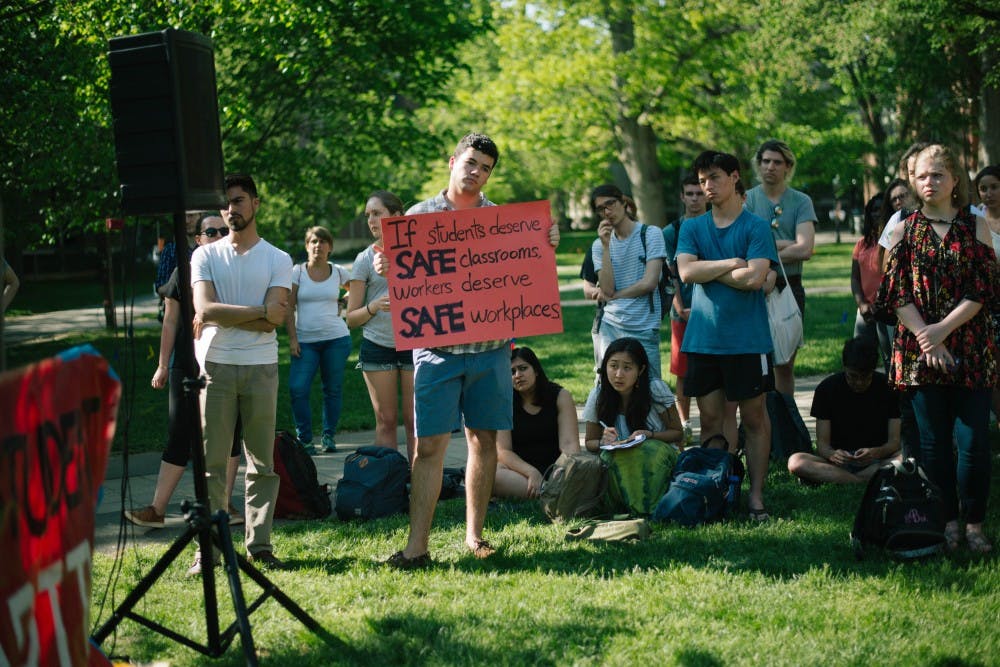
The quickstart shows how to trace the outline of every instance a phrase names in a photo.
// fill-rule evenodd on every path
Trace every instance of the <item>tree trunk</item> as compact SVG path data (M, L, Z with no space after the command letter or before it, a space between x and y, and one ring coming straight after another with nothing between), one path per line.
M629 178L640 221L662 227L666 224L666 204L663 187L663 178L657 156L657 137L652 127L642 120L644 111L639 104L637 112L630 110L629 97L626 91L640 89L635 82L629 82L616 75L615 82L618 109L614 129L620 144L619 158ZM609 24L612 41L612 51L616 57L630 53L635 48L635 31L631 3L620 3L606 2L604 12Z
M620 159L632 185L632 193L636 203L639 220L645 223L662 227L667 224L662 171L658 162L656 147L657 139L652 128L636 119L620 114L617 122L616 133L621 143Z

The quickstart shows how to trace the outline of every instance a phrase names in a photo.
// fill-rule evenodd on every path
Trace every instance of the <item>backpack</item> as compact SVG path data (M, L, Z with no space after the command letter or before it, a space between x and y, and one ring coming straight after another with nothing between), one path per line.
M743 465L739 458L729 452L727 448L712 448L707 445L717 438L725 440L722 436L713 436L701 446L685 449L678 458L669 488L655 507L652 518L656 521L666 522L673 521L683 526L692 527L721 519L730 515L739 504L740 489L745 473Z
M584 540L602 542L631 542L644 540L650 536L651 530L648 521L644 518L598 521L590 520L569 530L565 536L566 541L577 541Z
M366 520L408 512L409 499L407 489L409 478L409 467L406 457L395 449L381 446L362 446L345 459L343 477L337 484L335 510L338 517L345 521L356 518Z
M292 435L285 431L277 431L274 443L274 469L281 479L274 514L275 518L302 519L325 518L331 514L330 485L318 483L317 467L311 457Z
M856 516L851 535L851 542L857 560L863 558L867 547L881 548L898 559L914 559L939 553L945 545L943 507L940 491L926 476L924 471L911 457L902 461L892 461L880 467L869 481Z
M598 456L589 452L581 452L570 454L562 453L556 461L545 472L539 498L541 509L550 520L557 522L596 515L601 511L605 492L608 484L607 468Z
M442 484L439 496L439 500L446 500L460 497L464 498L466 493L465 488L465 467L444 467L442 475Z
M628 513L635 516L649 516L653 511L657 502L669 487L672 472L679 455L678 449L673 445L656 440L647 439L636 447L601 452L601 459L607 464L609 480L607 495L607 502L613 513Z
M770 459L777 461L786 461L793 453L802 452L810 453L813 451L810 433L801 416L793 396L776 391L768 391L766 397L766 407L771 425ZM745 433L742 423L739 428L739 448L743 449L745 445Z
M675 290L674 289L673 276L668 265L670 264L665 257L657 285L657 292L659 296L661 307L661 319L665 318L669 313L671 300ZM645 265L646 261L646 233L650 226L640 223L640 236L642 247L642 255L639 260ZM648 295L650 312L655 312L655 304L652 291Z

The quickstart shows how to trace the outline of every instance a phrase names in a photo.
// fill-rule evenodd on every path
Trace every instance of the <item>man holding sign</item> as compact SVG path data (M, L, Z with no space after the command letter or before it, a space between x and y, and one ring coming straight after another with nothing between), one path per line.
M441 486L444 458L451 434L465 420L468 455L466 470L466 545L476 558L487 558L496 551L482 535L488 503L491 496L497 462L496 431L512 428L512 386L509 355L509 340L502 339L414 349L415 378L416 452L412 465L410 503L410 533L406 547L389 558L386 564L401 569L414 569L430 564L428 546L430 529ZM464 137L449 160L450 176L448 188L435 197L417 204L407 211L407 216L445 211L458 211L495 205L481 192L498 161L498 149L490 137L473 133ZM375 258L375 270L384 275L389 271L389 259L381 252ZM552 246L558 245L559 233L556 225L550 225L548 236Z

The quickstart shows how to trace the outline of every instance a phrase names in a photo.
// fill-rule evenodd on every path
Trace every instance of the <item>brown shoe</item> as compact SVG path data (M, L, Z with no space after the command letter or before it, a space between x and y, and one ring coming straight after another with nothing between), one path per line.
M126 519L136 525L151 528L162 528L164 524L165 515L157 513L153 506L147 506L137 510L128 510L123 513Z
M384 563L384 565L401 570L406 570L421 569L429 567L432 563L428 552L411 558L406 557L403 551L398 551L390 556Z
M247 560L251 563L263 569L274 570L285 570L290 569L288 565L273 555L272 551L263 551L249 554Z
M243 525L245 521L243 514L233 506L231 504L228 506L229 522L230 525Z
M470 550L476 559L484 559L488 558L496 553L496 549L486 540L479 539L475 541L475 546Z

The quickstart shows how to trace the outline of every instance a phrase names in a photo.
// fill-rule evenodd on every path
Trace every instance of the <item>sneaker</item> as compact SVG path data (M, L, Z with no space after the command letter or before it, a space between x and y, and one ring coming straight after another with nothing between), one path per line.
M162 528L164 525L164 515L157 513L153 506L147 506L137 510L128 510L123 513L126 519L136 525L151 528Z
M229 522L230 525L243 525L245 521L243 514L232 505L231 504L228 506Z
M693 430L691 426L689 421L685 421L682 425L684 442L684 445L687 446L691 444L693 440Z
M313 445L311 441L307 442L300 439L298 441L300 445L307 454L311 455L315 455L318 453L317 448Z
M273 570L285 570L289 569L288 565L273 555L272 551L263 551L249 554L247 558L248 562L264 569Z
M336 444L332 435L323 435L322 438L323 451L326 453L332 453L337 451Z
M196 553L194 561L187 571L187 576L198 576L202 574L202 559L200 553ZM219 561L213 564L215 565L219 565Z

